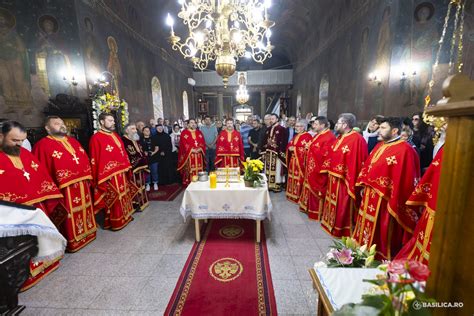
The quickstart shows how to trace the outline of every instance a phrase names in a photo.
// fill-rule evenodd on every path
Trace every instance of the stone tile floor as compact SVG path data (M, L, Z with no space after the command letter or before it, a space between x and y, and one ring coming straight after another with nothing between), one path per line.
M24 315L152 315L163 314L194 241L194 223L188 219L185 224L178 210L183 195L179 195L173 202L152 202L145 212L134 214L135 220L122 230L117 232L106 231L99 229L96 240L88 246L75 254L67 254L60 264L60 268L36 286L19 295L20 304L27 306ZM307 270L322 258L331 242L331 238L323 232L318 222L309 221L305 215L299 212L296 205L286 201L284 193L270 193L274 207L271 221L264 221L271 271L279 315L310 315L316 313L316 296Z

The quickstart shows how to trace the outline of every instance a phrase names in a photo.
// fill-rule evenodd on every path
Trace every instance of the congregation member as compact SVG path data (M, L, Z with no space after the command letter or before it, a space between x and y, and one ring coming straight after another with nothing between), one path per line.
M149 125L150 131L152 136L156 134L156 120L152 118L152 119L149 120Z
M143 136L143 128L145 127L145 123L142 121L137 121L136 124L138 139L135 140L140 140Z
M163 125L164 131L165 133L170 134L173 132L173 128L172 127L169 119L164 119Z
M437 207L437 201L439 184L443 155L443 147L441 147L432 162L406 202L408 210L420 217L417 223L412 236L409 241L405 243L403 247L394 259L406 259L418 261L428 265L429 261L430 252L435 215Z
M132 123L128 123L124 128L125 133L122 138L132 168L131 169L132 173L130 181L132 185L130 188L132 195L134 195L133 204L135 210L142 211L150 204L146 192L146 177L149 172L148 165L148 161L144 151L139 141L135 140L139 138L136 125Z
M175 182L175 166L173 165L172 152L172 146L171 139L170 135L164 132L163 124L157 124L156 129L157 129L157 133L153 138L158 149L157 157L158 163L159 184L163 185L167 185Z
M250 157L251 151L251 146L248 140L249 133L252 128L251 123L252 125L252 117L248 116L246 120L241 124L240 128L240 132L243 143L245 157Z
M181 175L183 185L186 186L191 182L193 176L197 176L199 172L204 171L206 152L206 144L205 137L201 131L197 129L197 124L195 119L190 119L189 121L188 128L181 133L180 141L180 145L178 153L178 162L177 169Z
M214 163L216 154L216 145L218 133L216 126L212 124L211 117L206 115L204 119L204 125L200 129L204 137L206 145L205 156L205 161L207 173L215 169Z
M250 158L253 159L258 159L259 155L259 141L261 130L261 125L258 119L254 119L252 122L252 127L253 127L249 132L248 138L248 142L250 146Z
M245 161L243 143L240 133L234 129L234 123L233 119L229 118L225 120L225 129L218 136L216 147L216 157L215 164L216 168L238 168L242 167L242 163Z
M285 182L286 164L286 150L288 137L286 128L279 124L279 117L275 114L271 114L269 123L272 125L266 130L265 137L263 141L263 154L264 168L267 179L269 191L280 192Z
M369 122L366 128L363 132L363 136L368 145L368 150L369 154L377 144L378 142L378 132L379 126L383 117L379 115L375 115L377 116L372 117Z
M286 152L286 163L288 171L288 177L286 189L286 197L290 202L298 203L304 183L304 174L306 163L308 147L312 139L312 135L306 132L307 122L302 120L301 120L296 123L295 128L296 133L293 139L288 144Z
M329 128L329 123L326 117L322 116L317 116L312 122L312 130L317 133L311 140L307 153L304 182L302 191L299 202L300 210L307 213L309 219L319 221L323 210L328 178L328 173L321 173L323 164L336 140L336 138Z
M151 130L149 126L145 126L143 129L143 136L140 140L141 145L147 158L148 164L148 168L150 172L146 176L146 182L145 189L147 192L151 190L151 185L153 182L153 188L156 192L159 189L158 184L158 180L159 176L158 171L158 147L155 140L151 135Z
M414 132L412 140L419 150L420 154L420 166L422 171L429 166L432 160L433 156L433 135L432 130L423 120L422 113L415 113L412 117L413 128Z
M32 206L39 208L47 215L56 226L60 226L67 215L58 210L58 206L63 196L43 165L34 155L27 150L21 147L26 135L25 128L19 123L15 121L5 121L1 123L0 132L0 200ZM59 256L48 261L42 262L30 262L30 266L29 277L22 286L21 290L27 290L39 282L45 277L58 268L61 257Z
M37 142L33 149L33 153L37 158L45 167L51 177L60 190L64 197L59 201L66 211L67 215L61 226L58 228L67 241L67 251L71 252L75 252L83 248L95 239L97 227L95 219L95 214L93 206L93 196L90 189L92 177L92 172L89 158L83 148L77 140L67 135L68 132L63 120L57 116L50 116L46 118L45 127L48 135Z
M223 129L223 124L221 120L216 120L215 124L218 132L218 135Z
M384 118L379 128L379 138L380 142L374 149L366 161L358 177L356 185L362 189L362 201L358 211L353 238L361 245L365 244L369 247L376 243L377 251L376 259L392 260L406 241L410 238L416 223L416 218L406 211L405 204L419 179L420 171L418 154L406 141L400 139L401 127L401 120L397 118Z
M90 138L89 148L94 186L94 205L96 213L103 209L105 214L104 221L104 229L119 230L125 227L132 219L131 215L134 211L132 203L133 195L131 197L129 176L131 167L124 145L120 137L115 131L115 120L112 114L103 112L99 115L100 130Z
M291 141L296 134L296 130L295 126L296 122L296 118L294 116L290 116L287 121L286 126L288 137L288 143Z
M368 155L367 143L361 135L352 129L356 126L356 118L354 114L350 113L344 113L339 116L335 129L339 136L329 152L322 166L321 172L328 174L328 181L322 216L321 217L321 225L326 232L335 237L339 237L350 236L352 232L356 211L360 201L360 189L356 188L356 183L357 177Z

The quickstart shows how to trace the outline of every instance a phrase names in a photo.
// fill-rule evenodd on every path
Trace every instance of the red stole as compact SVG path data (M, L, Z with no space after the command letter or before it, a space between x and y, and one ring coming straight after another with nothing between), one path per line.
M59 201L63 196L56 185L51 178L43 164L37 160L35 156L25 149L21 148L20 157L9 156L0 151L0 199L6 201L28 205L34 205L40 203L44 204L42 208L49 217L56 207Z
M406 203L408 207L408 211L418 213L422 211L421 217L417 223L412 237L403 247L397 255L395 259L410 259L422 262L428 264L430 252L431 241L436 209L440 175L444 147L442 147L435 157Z
M415 150L406 142L402 140L398 140L388 143L379 143L371 153L360 173L356 186L364 187L364 196L357 217L355 230L353 236L361 245L366 244L370 246L377 243L378 258L391 259L400 250L403 241L412 233L417 217L405 211L405 203L413 190L416 182L419 178L419 158Z
M118 134L111 132L107 132L100 130L90 138L89 150L91 158L92 172L93 179L96 184L100 184L110 179L116 174L128 171L131 167L128 157L124 148L124 145Z
M178 153L178 163L177 170L179 170L181 174L183 183L184 185L188 185L191 181L192 176L196 175L204 169L206 148L206 145L204 137L201 131L198 130L192 131L189 129L185 129L181 134L180 139L180 143ZM193 149L197 149L197 152L193 152Z
M303 185L304 181L304 172L308 147L312 139L312 135L306 132L297 135L290 141L286 150L286 163L288 170L288 177L286 191L286 196L288 200L293 202L298 203ZM293 146L293 150L289 149Z
M131 167L123 142L117 134L103 131L99 131L91 137L89 147L90 151L93 179L95 184L94 199L94 203L97 212L105 207L105 222L104 227L118 230L126 226L131 220L130 216L133 212L132 200L137 190L131 190L132 183L130 184L128 171Z
M71 184L84 180L92 180L90 161L86 153L82 147L76 139L67 136L61 139L50 136L47 136L38 141L33 148L33 152L44 165L60 189L64 188Z
M241 163L245 161L243 145L242 139L240 133L235 130L229 132L226 130L222 130L218 136L216 144L216 158L215 163L216 167L221 168L227 167L234 168L241 167Z
M308 149L305 173L305 178L304 189L306 193L300 197L300 209L308 212L308 218L318 221L323 210L324 197L326 192L327 180L328 176L327 173L320 173L323 163L328 155L330 150L336 139L333 133L328 129L327 129L316 135L315 135Z
M357 177L368 154L367 144L363 137L355 131L339 136L329 152L328 156L324 161L320 172L324 173L328 173L328 182L324 204L324 208L321 221L322 227L331 235L337 237L349 236L352 231L353 217L356 205L358 205L358 196L355 185Z
M60 229L62 233L68 240L67 251L74 252L82 248L90 242L95 239L96 225L89 182L92 178L89 159L83 148L76 139L70 137L58 138L49 136L40 140L33 148L33 152L44 165L60 189L64 196L61 203L68 213L67 219Z

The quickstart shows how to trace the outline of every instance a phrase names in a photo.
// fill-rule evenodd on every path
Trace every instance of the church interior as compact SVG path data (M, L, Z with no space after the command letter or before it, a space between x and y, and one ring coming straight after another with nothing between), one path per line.
M219 0L0 0L0 314L11 315L468 315L474 314L472 259L474 160L474 0Z

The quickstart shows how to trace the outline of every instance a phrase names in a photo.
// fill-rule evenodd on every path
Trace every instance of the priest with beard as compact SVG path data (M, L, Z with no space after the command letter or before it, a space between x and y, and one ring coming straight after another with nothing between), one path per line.
M197 176L199 172L204 170L206 150L206 144L204 136L202 132L196 129L197 125L195 119L189 119L188 128L181 133L180 138L180 145L178 153L178 163L177 170L180 171L183 185L187 186L191 182L192 176Z
M83 148L76 139L67 136L67 129L62 119L56 116L49 116L45 122L45 129L49 134L34 145L33 153L44 165L52 178L61 191L64 197L60 202L67 212L67 217L60 228L60 230L67 240L67 250L70 252L75 252L83 248L95 239L97 230L91 192L90 188L92 179L92 173L89 158Z
M242 164L245 160L243 144L242 138L240 133L234 129L234 122L232 118L228 118L225 122L225 129L220 132L217 138L216 147L216 155L215 166L218 168L239 168L243 166Z
M104 225L104 229L119 230L125 227L132 219L131 215L134 211L132 203L133 198L129 178L131 167L125 147L120 137L115 131L115 120L112 114L103 112L99 116L100 130L90 138L89 151L91 159L92 172L94 187L94 205L96 213L101 210L105 211Z
M279 124L279 116L273 113L270 118L270 122L271 126L267 128L263 142L262 151L263 149L263 158L265 169L265 173L268 180L268 188L274 192L280 192L285 182L286 162L286 149L288 140L287 129Z
M307 122L299 120L295 125L296 134L289 142L286 152L288 171L288 178L286 190L286 197L290 202L298 203L304 182L304 173L306 162L308 146L313 138L312 135L306 132Z
M318 116L311 122L312 130L317 133L311 140L307 154L304 178L304 187L299 202L300 210L307 213L309 219L318 221L323 211L324 202L326 191L328 177L328 173L321 173L323 163L328 155L332 145L336 142L336 138L329 128L329 122L327 118L323 116Z
M44 211L55 225L60 226L66 215L63 208L59 206L63 196L43 165L35 156L25 149L21 147L23 142L26 138L26 132L24 127L20 123L13 121L6 121L1 123L0 132L0 199L4 201L33 206ZM25 290L35 285L46 276L58 268L61 255L49 261L41 262L30 262L30 276L22 286L21 290Z
M148 167L148 160L139 142L140 137L138 133L137 126L132 123L128 123L124 129L125 133L122 138L132 169L131 181L132 186L130 187L131 191L134 196L133 201L134 209L138 211L142 211L150 204L145 190L146 178L146 174L149 172Z
M361 170L355 186L362 188L362 202L359 208L353 238L361 245L366 245L370 247L374 244L378 245L376 259L392 260L400 250L403 244L409 240L415 227L417 218L413 213L407 212L405 204L413 191L420 175L419 159L415 150L405 141L400 139L401 127L401 120L397 118L384 118L379 128L379 140L383 141L376 145Z
M331 235L335 237L339 237L350 236L352 232L357 208L360 202L360 188L356 188L356 183L357 177L368 155L367 143L362 136L353 129L356 124L356 118L354 114L350 113L343 113L339 117L335 127L336 131L339 135L335 143L334 143L322 165L321 172L328 174L328 181L321 222L322 228Z

